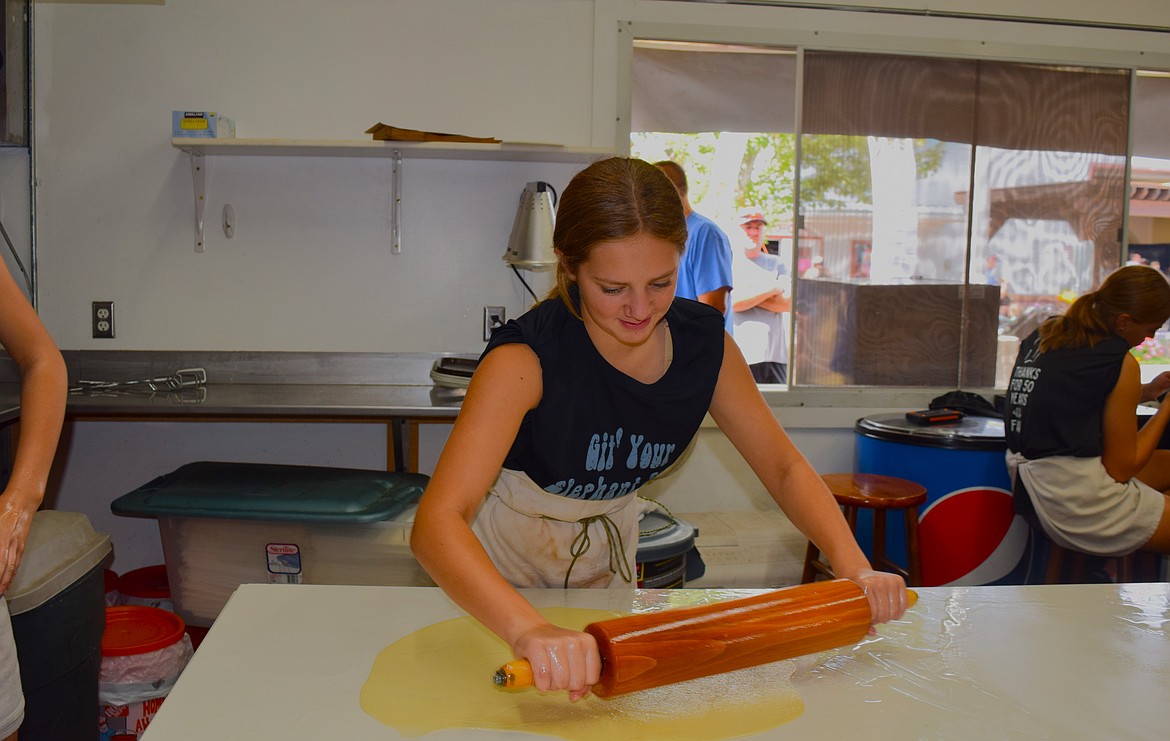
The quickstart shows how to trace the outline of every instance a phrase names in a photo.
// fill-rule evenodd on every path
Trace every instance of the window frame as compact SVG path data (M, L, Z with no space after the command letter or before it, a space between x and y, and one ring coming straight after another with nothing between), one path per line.
M798 51L798 78L805 50L865 52L1012 62L1104 67L1134 71L1145 69L1170 70L1170 54L1159 50L1167 48L1167 31L1152 28L1148 31L1015 22L929 17L882 16L869 13L770 7L737 7L724 4L634 3L608 9L599 6L595 22L594 105L595 132L612 129L614 151L629 154L634 40L672 41L790 48ZM870 387L759 387L771 407L835 409L835 413L796 414L809 427L836 427L872 412L921 408L931 399L953 389L936 387L900 388ZM1129 238L1129 201L1123 209L1123 247ZM987 387L963 389L991 398L1004 390ZM1132 115L1134 100L1130 99L1131 132L1127 146L1126 179L1132 154ZM798 123L803 105L798 85L796 107ZM1037 45L1037 38L1052 39L1051 45ZM611 95L612 109L604 100Z

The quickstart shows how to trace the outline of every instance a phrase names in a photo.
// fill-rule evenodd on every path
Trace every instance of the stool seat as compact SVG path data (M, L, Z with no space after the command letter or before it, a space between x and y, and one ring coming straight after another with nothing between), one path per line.
M926 502L927 494L925 487L912 481L885 475L857 473L834 473L821 475L839 505L872 509L899 509L918 506Z
M887 475L860 473L831 473L822 475L823 480L842 510L851 531L856 534L859 509L873 510L873 557L871 561L874 569L887 569L903 576L909 586L921 586L921 565L918 541L918 506L926 502L927 494L926 488L915 482ZM902 510L905 520L908 567L904 568L886 556L886 513L891 510ZM834 579L832 569L820 560L820 550L810 541L807 546L802 583L813 582L819 574Z

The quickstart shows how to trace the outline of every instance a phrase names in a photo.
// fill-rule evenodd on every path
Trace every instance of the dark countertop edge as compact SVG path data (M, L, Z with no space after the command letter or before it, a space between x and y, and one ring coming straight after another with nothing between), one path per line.
M434 361L444 357L479 357L473 354L457 353L302 352L256 351L63 351L71 384L84 380L126 381L169 376L181 369L204 368L209 384L253 384L276 385L284 384L357 386L376 385L416 385L429 387L432 383L429 374Z
M415 418L430 417L452 419L458 414L461 399L455 392L430 386L313 384L209 384L203 387L150 393L126 392L96 392L70 393L67 403L67 414L72 417L142 416L163 417L305 417L370 419L411 417Z
M388 394L381 402L375 398L352 399L354 389L336 385L299 386L281 389L252 386L209 385L202 400L187 393L161 392L152 396L126 393L109 396L93 396L85 394L69 394L65 413L67 418L128 417L190 417L289 418L293 417L366 420L408 418L454 419L459 413L459 398L428 387L385 387ZM19 384L0 382L0 425L12 422L20 418ZM358 391L368 392L370 387L361 387ZM305 395L298 400L299 392Z
M447 357L478 358L474 353L231 351L212 351L62 350L71 386L82 380L122 381L169 376L182 369L199 367L206 370L209 383L368 385L431 385L430 370L436 359ZM0 383L19 382L19 374L9 355L0 348Z
M7 424L20 418L19 384L0 383L0 424ZM14 387L9 390L9 386Z
M462 392L435 387L428 374L438 357L476 357L458 353L374 353L104 351L63 351L71 387L81 380L128 381L172 376L179 369L202 367L207 373L207 384L200 389L140 393L127 391L71 393L67 399L66 417L222 417L275 418L304 417L369 419L402 417L452 419L458 414ZM0 352L0 424L10 423L20 417L19 375L8 354Z

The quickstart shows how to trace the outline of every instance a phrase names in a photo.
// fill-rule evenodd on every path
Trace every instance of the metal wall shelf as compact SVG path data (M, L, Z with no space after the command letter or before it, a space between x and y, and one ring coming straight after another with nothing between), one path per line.
M390 141L290 139L262 139L250 138L232 139L172 138L172 145L190 154L211 155L371 157L427 158L579 163L587 163L613 154L612 150L597 148L575 148L552 144L526 143L502 143L498 144Z
M409 158L488 160L527 162L575 163L585 164L613 155L613 151L600 148L575 148L552 144L526 143L502 143L498 144L433 142L243 138L239 139L172 138L172 146L189 155L195 193L195 252L204 252L204 221L207 193L205 156L296 156L389 158L393 160L393 194L391 212L392 254L401 252L399 228L401 181L401 160Z

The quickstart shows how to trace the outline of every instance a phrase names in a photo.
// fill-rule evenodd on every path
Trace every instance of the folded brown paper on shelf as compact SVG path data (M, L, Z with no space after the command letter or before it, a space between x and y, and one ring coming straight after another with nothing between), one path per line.
M489 137L474 137L462 135L423 131L387 125L379 122L364 132L371 135L375 141L411 141L436 142L502 143L500 139Z

